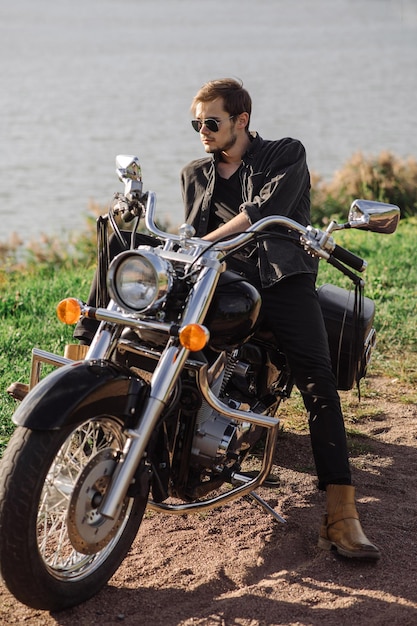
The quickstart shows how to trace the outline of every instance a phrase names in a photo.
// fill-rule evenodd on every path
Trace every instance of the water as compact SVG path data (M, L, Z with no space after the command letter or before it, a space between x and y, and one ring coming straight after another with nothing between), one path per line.
M0 6L0 114L1 134L0 165L0 241L6 241L17 231L25 242L45 234L57 234L83 228L91 199L106 208L114 192L122 189L115 173L115 156L120 153L137 154L141 160L145 187L157 192L157 215L175 225L182 223L182 204L178 183L181 165L204 154L197 135L191 128L189 106L194 93L208 79L226 76L240 77L252 95L254 106L251 126L267 139L290 135L300 138L307 147L310 169L328 178L357 151L375 155L385 148L402 157L417 156L417 0L213 0L202 3L190 0L10 0Z

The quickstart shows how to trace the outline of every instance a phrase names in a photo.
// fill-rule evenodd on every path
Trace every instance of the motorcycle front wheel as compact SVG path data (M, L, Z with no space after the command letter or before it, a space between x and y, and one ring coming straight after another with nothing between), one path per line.
M95 595L108 581L124 559L139 529L147 505L147 495L126 498L121 506L115 519L110 520L99 515L98 508L125 440L121 422L117 417L102 416L56 431L32 431L20 426L14 432L1 462L0 471L0 564L1 574L10 592L21 602L32 608L46 610L61 610L81 603Z

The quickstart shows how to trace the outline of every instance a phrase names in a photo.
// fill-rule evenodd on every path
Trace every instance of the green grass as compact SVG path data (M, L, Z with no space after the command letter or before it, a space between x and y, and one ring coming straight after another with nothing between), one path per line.
M71 295L86 299L93 274L93 269L78 268L71 270L56 270L51 265L35 270L14 272L9 275L0 272L0 446L0 452L13 430L11 416L16 407L16 403L5 391L12 381L28 382L30 372L32 347L36 347L63 354L65 344L72 341L73 327L66 326L59 322L55 312L56 306L61 299Z
M65 344L71 342L73 327L65 326L58 321L55 313L56 305L61 299L70 295L83 299L87 298L93 271L92 267L86 268L79 264L74 267L67 263L63 270L50 262L17 271L0 270L0 453L14 428L10 418L17 405L5 392L10 383L17 380L24 382L29 380L32 347L37 347L62 354ZM375 322L378 339L371 366L372 371L400 378L410 383L417 382L417 317L416 313L417 291L417 217L400 222L398 232L389 236L352 230L335 233L336 242L368 260L368 268L365 274L366 283L365 294L375 300L377 312ZM320 266L318 283L330 282L349 289L350 281L323 261Z

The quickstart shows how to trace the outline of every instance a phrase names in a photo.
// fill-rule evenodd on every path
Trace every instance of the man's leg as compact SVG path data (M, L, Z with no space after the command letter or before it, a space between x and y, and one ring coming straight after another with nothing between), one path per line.
M307 274L287 278L271 288L262 291L264 315L269 327L273 329L281 348L286 355L297 386L300 390L308 413L312 448L320 488L326 490L327 509L322 522L318 545L325 549L335 548L342 556L377 559L380 555L378 548L369 541L362 530L356 508L349 464L345 428L335 378L332 371L326 331L312 276Z

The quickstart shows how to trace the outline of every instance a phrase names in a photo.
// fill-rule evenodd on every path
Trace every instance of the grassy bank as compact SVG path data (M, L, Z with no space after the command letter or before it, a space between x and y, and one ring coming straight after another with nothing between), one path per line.
M13 430L10 418L16 407L16 402L10 398L5 391L11 382L18 380L27 382L29 378L31 359L31 351L34 346L62 354L65 344L71 341L73 328L60 324L55 313L56 305L63 298L71 295L86 299L93 274L93 268L85 268L81 267L56 271L52 265L38 269L34 268L25 272L14 272L8 275L0 274L0 400L0 451Z
M73 328L59 324L55 314L56 304L64 297L71 295L86 299L95 267L85 267L82 263L72 268L69 263L57 270L52 262L27 267L24 271L0 272L0 388L1 392L0 415L0 452L13 430L11 416L17 405L4 391L15 380L28 381L32 347L36 346L62 354L65 344L71 341ZM369 265L366 274L366 295L375 300L377 309L375 324L378 335L378 343L373 355L371 371L401 378L410 382L417 381L417 317L415 313L417 290L417 254L415 250L415 243L417 236L417 217L402 221L397 232L391 236L355 231L347 231L336 233L337 242L366 259ZM349 289L350 282L323 261L320 266L319 283L330 282Z

